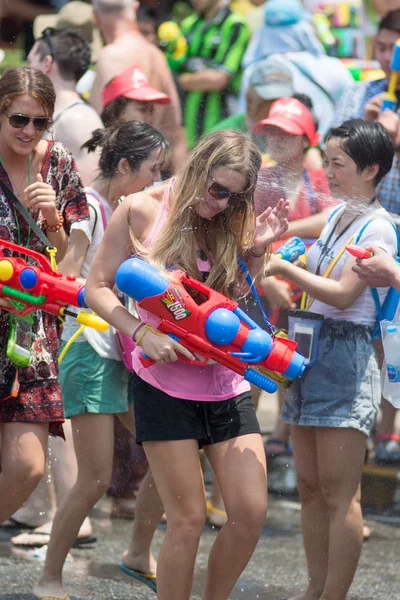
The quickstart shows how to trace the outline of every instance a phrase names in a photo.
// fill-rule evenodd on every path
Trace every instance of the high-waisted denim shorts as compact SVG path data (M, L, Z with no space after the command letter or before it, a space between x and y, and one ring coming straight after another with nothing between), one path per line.
M380 377L372 341L372 329L352 322L329 319L325 319L320 332L317 361L313 367L307 369L302 377L294 381L286 393L281 415L282 420L290 424L308 426L340 427L357 429L368 436L376 419L380 401Z

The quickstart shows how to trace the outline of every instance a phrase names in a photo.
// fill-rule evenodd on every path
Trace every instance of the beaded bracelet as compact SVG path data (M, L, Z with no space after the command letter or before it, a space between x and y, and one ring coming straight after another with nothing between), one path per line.
M46 219L44 219L44 227L45 231L57 233L60 230L64 223L64 218L60 211L57 210L58 217L59 221L56 225L48 225Z
M146 325L144 322L140 322L134 329L131 335L131 339L136 343L136 339L135 338L136 334L140 331L140 329Z

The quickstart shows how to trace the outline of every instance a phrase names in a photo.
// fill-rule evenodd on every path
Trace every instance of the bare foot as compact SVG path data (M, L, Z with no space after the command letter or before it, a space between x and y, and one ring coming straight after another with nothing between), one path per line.
M71 600L70 596L64 592L61 582L46 583L42 583L40 582L35 585L32 591L34 598L40 598L44 600L50 599L59 598L59 600Z
M133 555L126 551L122 555L121 559L123 564L129 568L135 570L140 571L147 574L156 574L157 562L151 551L147 557Z

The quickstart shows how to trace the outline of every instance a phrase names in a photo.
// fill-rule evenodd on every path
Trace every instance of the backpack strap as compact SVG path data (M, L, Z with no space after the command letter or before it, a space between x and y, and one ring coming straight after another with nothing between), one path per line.
M386 319L391 320L394 318L395 310L399 301L400 296L396 290L392 287L390 287L381 305L377 288L370 288L374 301L377 313L377 319L372 337L380 337L380 321ZM391 224L396 234L397 244L397 254L396 261L399 262L400 244L400 234L395 224L387 219L386 220ZM355 240L355 244L359 243L362 235L367 226L374 220L377 218L384 218L377 215L367 222L364 225L359 232ZM388 310L389 310L391 314L387 314Z

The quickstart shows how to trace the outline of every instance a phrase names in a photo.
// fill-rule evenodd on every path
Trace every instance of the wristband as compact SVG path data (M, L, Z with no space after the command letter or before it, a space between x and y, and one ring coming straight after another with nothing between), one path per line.
M136 341L135 337L138 332L141 328L145 326L145 324L144 322L140 322L134 329L131 335L131 339L136 343Z
M266 249L263 249L262 252L258 253L253 250L253 248L250 248L249 252L251 256L258 258L260 258L265 255L266 251Z

